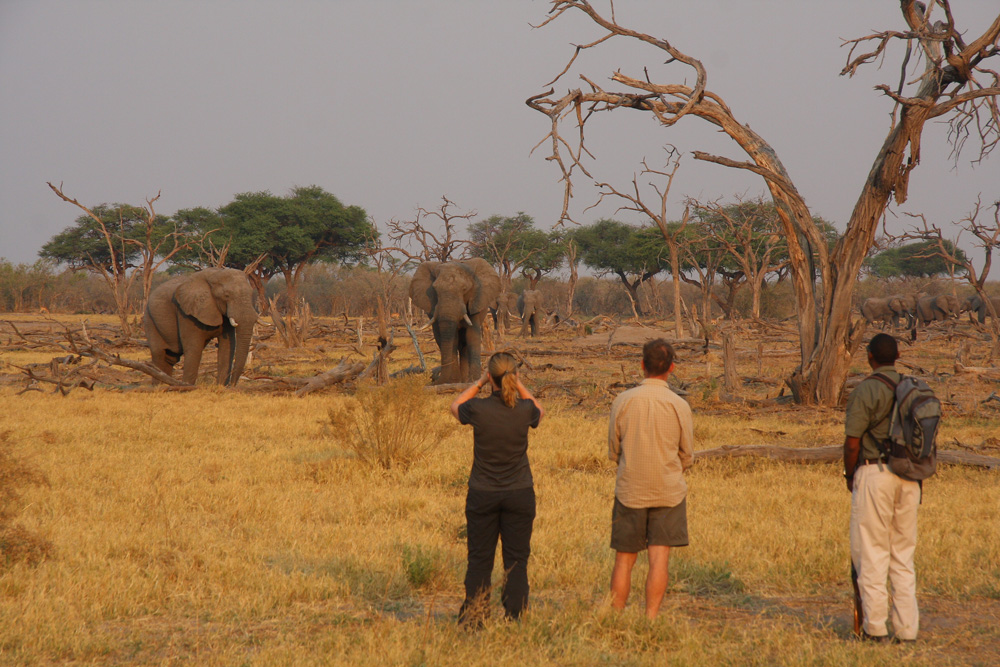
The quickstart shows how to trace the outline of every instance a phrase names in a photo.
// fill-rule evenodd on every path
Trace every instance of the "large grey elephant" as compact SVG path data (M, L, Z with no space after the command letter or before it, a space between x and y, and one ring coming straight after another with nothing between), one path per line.
M517 307L522 319L522 325L520 335L524 338L530 326L531 337L537 336L538 330L538 324L541 318L545 315L544 306L544 299L541 291L528 289L524 291L517 299Z
M430 321L441 356L441 372L437 379L439 383L471 382L479 378L481 373L482 326L489 307L495 303L500 291L500 278L488 262L479 257L470 260L447 262L425 262L419 265L410 283L409 293L413 303L430 315Z
M869 326L876 321L884 323L890 323L894 321L894 314L889 305L890 298L873 297L865 300L861 306L860 311Z
M924 296L917 299L916 310L916 319L918 324L925 325L933 321L941 321L954 318L960 313L961 303L955 295L939 295L937 296Z
M245 367L253 331L258 315L253 302L255 291L242 271L234 269L211 268L171 278L151 291L144 314L143 322L154 366L170 375L180 358L184 357L182 377L187 384L195 384L203 351L207 343L214 338L218 338L218 362L217 383L232 386L236 384Z
M497 331L506 331L510 325L510 317L512 313L516 312L517 307L518 295L514 292L501 292L498 296L496 305L490 307L490 311L493 316L494 326Z
M984 323L986 319L990 314L986 301L978 294L975 294L966 298L961 310L970 312L970 321L973 313L977 315L979 323ZM989 296L988 299L994 310L1000 316L1000 297Z

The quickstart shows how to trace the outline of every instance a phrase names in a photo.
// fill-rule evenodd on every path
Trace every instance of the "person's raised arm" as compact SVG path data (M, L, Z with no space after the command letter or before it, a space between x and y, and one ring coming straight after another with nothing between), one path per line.
M477 396L483 386L490 382L488 372L484 371L483 375L474 383L460 393L450 407L450 411L455 418L459 420L459 406Z
M521 381L519 375L517 378L517 389L520 398L532 401L532 402L539 411L539 424L545 413L544 408L525 386Z

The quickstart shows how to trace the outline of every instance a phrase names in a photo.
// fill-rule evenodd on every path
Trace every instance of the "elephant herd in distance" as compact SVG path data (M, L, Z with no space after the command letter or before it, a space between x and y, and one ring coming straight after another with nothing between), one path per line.
M925 326L931 322L955 319L962 313L970 312L970 320L975 313L979 323L984 323L990 312L983 298L978 294L971 295L963 300L954 295L946 294L933 296L924 294L904 294L869 298L862 303L860 310L862 315L869 325L879 321L883 326L887 324L894 328L898 327L901 319L905 321L905 329L913 329L918 326ZM988 297L996 313L1000 313L1000 297Z

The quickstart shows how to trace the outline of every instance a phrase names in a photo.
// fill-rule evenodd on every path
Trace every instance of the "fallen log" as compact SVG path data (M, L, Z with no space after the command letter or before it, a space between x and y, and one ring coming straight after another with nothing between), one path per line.
M694 459L758 457L788 462L808 464L817 463L831 463L843 461L843 447L839 445L818 447L800 448L771 445L727 445L707 450L695 451ZM970 452L947 450L938 450L938 462L945 464L986 468L991 470L1000 469L1000 458L987 456Z
M961 374L965 373L972 374L992 380L1000 379L1000 369L993 367L981 367L965 366L956 360L954 364L954 370L956 374Z
M360 362L352 363L341 361L337 366L329 370L319 374L310 379L301 387L295 391L295 395L300 397L317 390L322 389L353 378L361 374L365 369L365 364Z

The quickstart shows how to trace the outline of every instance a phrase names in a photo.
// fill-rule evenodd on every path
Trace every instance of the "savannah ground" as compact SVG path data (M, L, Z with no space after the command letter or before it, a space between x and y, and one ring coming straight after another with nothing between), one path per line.
M847 524L850 501L837 464L801 465L754 458L700 460L688 474L691 546L672 552L670 588L659 619L649 623L642 614L643 557L634 574L632 599L624 613L612 613L606 595L613 557L608 545L614 468L606 459L606 414L613 396L640 379L636 341L608 345L613 323L585 331L547 330L537 339L503 338L496 345L515 347L524 358L523 378L540 396L548 413L529 443L538 503L530 566L531 608L520 624L505 623L495 605L493 620L480 632L464 632L455 622L464 572L464 496L471 459L471 433L447 414L453 395L397 388L393 400L417 408L422 430L443 433L429 457L407 468L375 469L362 465L330 418L330 408L356 404L348 391L338 387L298 398L265 377L314 375L354 352L357 332L331 320L302 350L284 350L274 337L259 346L247 378L233 391L211 385L209 352L196 392L150 391L146 376L117 368L91 391L79 387L63 397L47 384L32 392L20 367L66 355L62 350L28 346L0 322L0 443L21 471L1 481L16 492L8 525L20 525L41 558L0 562L0 664L485 664L992 665L1000 662L1000 472L947 465L925 485L917 557L921 636L914 646L867 645L852 640ZM795 360L792 328L746 324L735 330L740 375L758 378L727 394L717 347L681 346L674 385L685 392L694 410L696 451L729 444L830 445L842 442L842 409L805 408L773 401ZM986 365L982 336L963 322L953 332L934 326L901 353L931 381L946 404L941 448L973 448L996 457L1000 423L999 383L988 375L954 372L956 354L969 366ZM4 316L23 330L60 329L52 320L79 325L77 317ZM405 330L397 328L391 372L416 361ZM431 365L438 357L426 331L419 339ZM859 352L852 369L860 377L868 368ZM127 357L146 359L142 348L119 349Z

